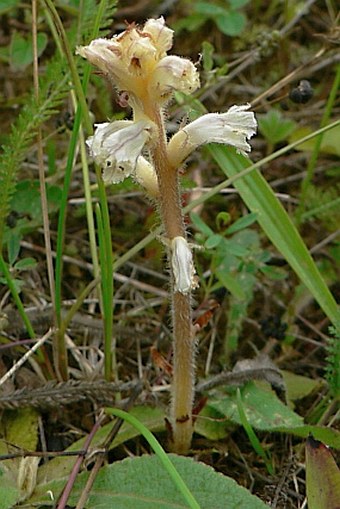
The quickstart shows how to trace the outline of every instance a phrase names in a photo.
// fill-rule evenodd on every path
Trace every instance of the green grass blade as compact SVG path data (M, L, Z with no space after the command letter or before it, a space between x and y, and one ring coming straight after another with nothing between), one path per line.
M100 263L101 285L103 307L104 327L104 372L106 381L111 381L112 371L116 382L118 379L117 365L116 358L116 345L113 336L113 267L112 258L111 235L107 233L107 227L103 217L102 211L98 203L95 209L96 215L98 239L99 243L99 257Z
M262 175L256 170L234 181L234 185L250 211L256 213L258 222L267 236L284 257L313 296L333 324L339 319L339 311L335 301L294 224L268 184ZM208 149L224 173L229 177L235 177L241 171L252 164L248 159L231 149L211 144Z

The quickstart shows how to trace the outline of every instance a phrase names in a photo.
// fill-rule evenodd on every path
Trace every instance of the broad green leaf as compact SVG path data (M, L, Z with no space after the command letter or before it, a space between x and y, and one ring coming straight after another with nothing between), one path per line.
M339 319L339 309L300 235L287 213L260 172L256 170L235 181L234 186L239 192L243 200L251 212L256 213L258 222L267 236L291 266L311 293L333 324ZM237 154L233 148L210 145L209 150L225 174L229 177L235 176L241 171L250 165L250 161L242 155Z
M0 505L1 509L9 509L15 506L15 504L20 498L20 492L16 485L16 476L14 472L5 465L5 462L1 462L0 465Z
M260 240L258 232L255 230L247 229L243 228L234 234L231 239L226 240L228 243L238 245L238 246L248 250L248 256L250 253L254 255L260 246Z
M249 255L249 245L242 242L242 231L235 234L231 239L223 239L223 242L218 245L218 250L226 255L233 255L237 257L243 258ZM249 237L251 237L252 232L247 229L247 234L249 231Z
M36 450L38 439L38 412L32 408L23 408L25 409L6 411L2 418L1 424L5 432L6 440L17 447L32 451Z
M27 66L31 64L33 60L33 52L32 39L23 37L19 34L15 32L12 38L10 48L11 66L13 70L24 70ZM40 56L44 50L47 44L48 40L46 33L39 33L37 36L38 56Z
M20 180L16 185L16 189L11 201L11 208L20 214L26 214L30 216L34 219L41 215L41 199L39 183L37 180Z
M306 397L309 394L321 385L322 382L319 380L314 380L310 378L292 373L287 371L282 371L283 376L287 390L287 397L289 401L292 401Z
M259 130L262 134L270 143L275 144L288 138L296 128L296 124L294 121L284 118L279 110L271 109L264 116L259 116L258 121Z
M194 12L204 15L208 18L212 18L212 17L224 15L227 11L222 7L218 5L209 2L205 2L201 1L203 2L195 2L193 5Z
M242 401L248 422L256 429L266 431L287 433L302 437L307 437L311 432L314 437L332 447L340 449L340 432L331 428L313 425L304 424L302 417L296 413L282 402L268 386L266 383L258 382L248 382L242 389ZM210 399L207 404L208 410L217 412L219 416L219 420L225 418L229 419L232 423L241 424L237 407L237 398L235 390L227 395L220 392L215 393L214 399Z
M303 425L303 419L292 410L284 404L268 386L268 384L263 384L259 382L249 382L241 389L242 397L242 401L247 419L251 426L259 430L270 430L279 426L290 427L295 427ZM241 424L238 411L236 391L230 394L223 396L220 394L218 398L209 402L209 405L237 424Z
M213 441L220 440L226 437L230 431L230 429L235 428L235 426L230 420L226 418L224 414L211 407L209 403L204 406L202 410L199 414L196 420L195 425L195 432Z
M46 187L49 212L52 212L58 210L60 206L62 193L62 192L59 186L53 185L48 184Z
M11 200L11 209L21 216L29 216L31 220L37 222L34 224L42 224L41 198L39 180L21 180L16 185L15 192ZM47 194L49 211L53 212L59 209L60 203L61 191L57 186L48 184L47 186ZM30 220L27 217L17 220L16 224L17 228L24 218L27 225Z
M13 507L16 502L20 500L20 491L17 485L19 462L18 458L13 459L0 461L0 500L3 504L3 508L6 509ZM4 439L0 439L0 455L5 455L13 451L13 449L9 443ZM1 428L1 436L5 431Z
M189 507L156 456L145 455L140 457L126 459L104 467L98 473L86 505L86 509L110 509L114 507L118 509L185 509ZM202 463L196 462L192 459L171 454L167 455L199 504L200 509L220 509L225 507L229 509L266 509L267 505L244 488L238 485L235 481L216 472L211 468ZM39 486L30 503L47 500L47 490L51 490L55 495L60 491L61 485L54 482ZM89 474L86 472L78 477L69 500L69 505L76 505L83 490Z
M220 15L214 18L216 24L221 32L229 36L236 36L240 34L244 30L246 23L246 18L244 14L236 11L231 11Z
M340 134L340 125L338 125L323 134L320 149L321 152L333 155L340 156L340 146L339 142ZM290 143L295 141L311 133L312 129L308 127L301 127L295 131L289 138ZM317 138L308 141L297 146L295 150L306 151L313 151L315 146L317 142Z
M340 507L340 472L330 451L325 445L311 437L307 440L306 449L306 482L308 506L309 509L336 509Z
M0 454L16 452L21 449L35 451L38 440L38 414L36 410L29 408L4 412L1 421L1 427L0 434L6 438L0 440ZM0 508L5 509L13 507L16 502L26 497L27 492L31 493L32 489L35 484L35 477L37 465L37 459L29 457L24 459L19 457L0 462ZM18 487L19 472L21 481Z

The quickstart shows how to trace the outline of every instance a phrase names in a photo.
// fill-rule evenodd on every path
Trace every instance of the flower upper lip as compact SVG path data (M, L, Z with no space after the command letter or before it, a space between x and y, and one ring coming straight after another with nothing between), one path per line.
M191 152L201 145L208 143L219 143L234 146L238 152L244 155L252 149L247 140L251 138L256 133L257 123L253 112L249 111L250 104L238 106L232 106L226 113L209 113L202 116L192 122L180 130L173 136L168 145L168 154L170 162L173 166L177 166L182 163Z

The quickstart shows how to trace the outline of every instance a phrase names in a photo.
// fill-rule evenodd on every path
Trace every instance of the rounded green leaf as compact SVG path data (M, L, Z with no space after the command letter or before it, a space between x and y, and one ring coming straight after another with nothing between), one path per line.
M33 60L33 47L31 38L25 38L20 35L21 34L15 33L14 34L11 41L10 50L11 62L11 66L13 70L21 71L31 64ZM39 33L37 36L38 56L40 56L44 50L47 44L48 40L46 33Z
M95 481L86 505L86 509L159 509L188 509L187 504L157 457L145 455L141 457L131 458L109 465L101 469ZM211 468L190 458L169 454L169 458L184 481L197 500L201 509L264 509L268 507L261 500L239 485L235 481L216 472ZM76 505L83 490L89 474L85 473L79 476L68 502L71 506ZM42 485L39 489L41 495L46 501L47 491L52 490L56 497L58 490L55 482L48 485ZM39 500L37 491L31 502Z
M217 25L220 31L226 35L231 36L237 36L242 32L245 27L246 23L246 18L244 14L236 11L232 11L230 12L226 12L218 17L214 18Z
M208 18L210 18L220 16L226 13L227 11L222 7L218 5L209 2L205 2L201 1L203 2L195 2L193 6L195 12L204 15Z
M262 134L270 143L275 144L282 141L286 140L292 133L296 127L296 123L289 119L285 119L282 115L280 111L273 109L262 116L258 118L259 130Z

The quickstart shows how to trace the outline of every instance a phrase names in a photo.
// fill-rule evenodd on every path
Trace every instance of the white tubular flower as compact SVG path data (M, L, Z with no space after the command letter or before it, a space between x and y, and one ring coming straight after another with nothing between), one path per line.
M94 136L90 137L86 142L96 163L100 165L103 169L103 179L105 183L118 183L122 181L133 173L137 164L137 160L150 137L150 133L153 127L152 121L141 120L137 122L127 121L118 121L110 123L97 124Z
M253 112L248 111L250 104L239 106L233 106L225 113L212 113L204 115L186 126L173 136L168 145L168 152L169 160L173 166L177 166L183 162L188 155L195 149L203 144L215 142L235 146L238 152L244 155L252 149L247 140L256 133L257 123Z
M180 236L178 236L171 239L170 244L171 258L170 256L172 270L174 279L174 291L179 292L185 295L198 286L198 282L195 276L196 272L194 266L192 252L185 238Z
M154 71L150 85L150 88L154 88L158 94L160 98L165 98L175 91L180 91L188 94L194 92L200 85L199 75L194 65L187 59L173 55L162 58L157 65Z
M99 68L104 73L115 77L119 72L120 68L122 65L120 61L121 57L121 51L117 42L113 39L98 38L93 40L88 46L78 46L76 49L76 53L86 59L92 64Z

